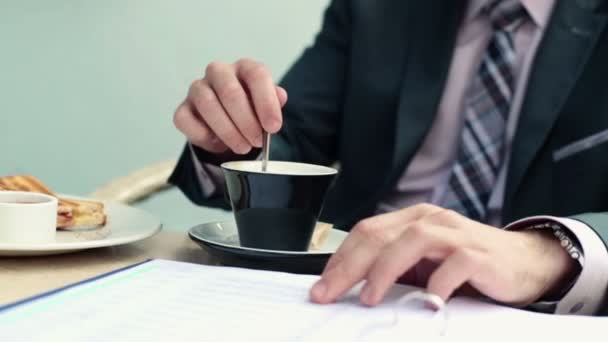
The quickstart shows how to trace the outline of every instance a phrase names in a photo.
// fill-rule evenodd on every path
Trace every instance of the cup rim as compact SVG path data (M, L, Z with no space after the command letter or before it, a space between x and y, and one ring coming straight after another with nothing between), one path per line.
M314 164L285 161L268 161L269 165L273 165L285 167L304 168L311 170L311 172L279 172L271 170L264 172L260 168L250 169L237 168L235 164L248 165L261 165L262 161L258 160L250 160L248 161L232 161L223 163L219 166L223 169L235 172L249 173L252 174L262 174L284 176L299 176L312 177L336 175L339 171L334 168L326 166ZM317 170L315 173L313 170Z
M56 197L40 193L23 191L0 191L0 207L10 208L21 207L36 207L52 205L59 203ZM17 198L20 196L26 196L29 198L33 198L38 202L30 203L21 203L9 202L7 198ZM17 202L17 199L13 200Z

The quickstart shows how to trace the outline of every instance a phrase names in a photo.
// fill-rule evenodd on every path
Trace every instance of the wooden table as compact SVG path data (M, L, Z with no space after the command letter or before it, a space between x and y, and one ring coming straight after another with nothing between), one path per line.
M51 256L9 258L0 256L0 306L43 292L47 291L79 281L119 268L151 258L159 258L205 264L215 263L202 249L189 239L186 233L168 232L162 232L152 237L140 242L127 245L87 250L75 253Z

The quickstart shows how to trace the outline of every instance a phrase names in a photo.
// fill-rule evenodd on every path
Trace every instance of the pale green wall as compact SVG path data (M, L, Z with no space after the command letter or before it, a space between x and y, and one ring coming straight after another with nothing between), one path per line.
M172 112L185 93L191 80L202 75L205 65L213 60L233 61L239 57L247 56L264 61L278 78L313 38L319 27L321 14L329 0L96 0L0 0L0 174L30 173L40 177L58 191L75 194L86 194L112 178L123 175L150 163L176 157L184 141L172 126ZM181 226L216 217L193 207L174 191L142 204L149 210L153 211L171 226Z

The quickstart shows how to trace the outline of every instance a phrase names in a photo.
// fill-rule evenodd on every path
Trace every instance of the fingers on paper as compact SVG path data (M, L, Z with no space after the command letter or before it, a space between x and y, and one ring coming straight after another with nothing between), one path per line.
M450 229L438 226L414 225L405 231L399 239L389 245L378 257L369 271L367 278L367 282L361 294L361 299L362 303L372 306L377 305L384 297L389 289L397 280L402 275L424 259L437 260L443 260L459 243L457 235L450 234Z
M429 279L427 286L427 291L438 296L446 302L454 292L473 278L483 265L484 261L484 257L480 252L468 249L460 249L449 256L436 270Z
M311 290L311 299L315 302L322 304L331 303L341 297L364 278L368 270L374 259L374 251L363 245L359 245L354 247L348 258L341 259L331 268L326 270L323 274L321 279L315 284Z
M346 240L335 253L326 266L326 270L333 268L338 262L347 259L355 245L368 244L379 249L381 249L388 243L394 240L406 230L412 223L425 217L444 210L438 207L426 204L421 204L409 208L393 212L386 213L362 220L354 227Z

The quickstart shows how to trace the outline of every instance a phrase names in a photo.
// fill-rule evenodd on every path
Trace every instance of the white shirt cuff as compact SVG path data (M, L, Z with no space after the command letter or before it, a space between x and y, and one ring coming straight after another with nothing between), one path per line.
M203 192L204 196L208 198L216 194L219 191L217 190L222 188L224 183L224 179L220 167L213 165L201 162L198 158L191 144L189 146L197 177L200 186Z
M584 259L581 272L578 278L572 287L560 301L556 303L555 310L555 314L565 314L592 315L598 312L603 302L608 286L608 272L602 272L608 268L608 252L602 240L593 229L584 223L573 219L549 216L536 216L520 220L508 225L505 230L517 230L517 227L524 227L527 222L544 220L559 223L573 235L574 235L580 244Z

